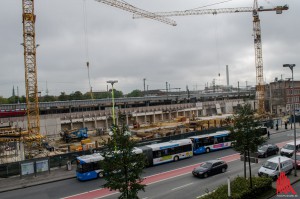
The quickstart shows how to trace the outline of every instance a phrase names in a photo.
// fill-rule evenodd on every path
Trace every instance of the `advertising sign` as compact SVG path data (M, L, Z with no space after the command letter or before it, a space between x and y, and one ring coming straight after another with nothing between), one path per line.
M37 173L47 171L49 170L48 161L48 159L44 159L46 160L42 160L36 161L36 171Z
M22 175L26 175L33 174L34 172L34 162L30 162L26 163L21 163L21 173Z

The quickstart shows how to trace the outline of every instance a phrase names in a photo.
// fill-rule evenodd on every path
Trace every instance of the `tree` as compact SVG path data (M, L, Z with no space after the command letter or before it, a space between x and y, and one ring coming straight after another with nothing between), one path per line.
M250 157L250 152L253 153L257 151L257 147L261 145L265 142L266 142L266 138L262 137L260 132L259 129L260 124L258 120L254 117L254 112L251 108L251 104L247 104L243 106L242 106L238 109L236 114L233 117L234 124L230 129L231 133L230 135L232 140L234 140L233 148L237 151L244 155L244 176L246 179L246 156ZM251 189L252 187L251 168L250 159L249 157L249 168L250 184Z
M143 97L143 94L141 90L135 89L137 90L134 90L130 93L127 94L127 97Z
M79 91L75 91L75 92L70 94L70 100L83 100L84 99L83 94Z
M127 126L125 124L125 116L122 114L119 118L122 124L120 128L116 126L113 129L113 134L111 138L106 144L107 150L103 153L104 158L103 165L104 177L107 182L103 186L112 190L118 190L121 194L120 199L138 199L138 192L141 190L145 191L145 185L141 184L142 180L141 175L143 171L145 164L145 157L142 152L139 154L134 151L135 142L130 139L130 133Z
M65 92L60 92L62 93L58 96L58 100L61 101L65 101L69 100L69 96L68 95L67 96Z
M54 96L48 95L44 95L46 96L41 97L39 101L42 102L51 102L56 100L56 97Z
M114 88L114 97L117 98L122 98L123 96L123 92L121 91L115 90Z
M1 95L0 97L0 104L7 104L8 102L8 100L7 99L2 97Z

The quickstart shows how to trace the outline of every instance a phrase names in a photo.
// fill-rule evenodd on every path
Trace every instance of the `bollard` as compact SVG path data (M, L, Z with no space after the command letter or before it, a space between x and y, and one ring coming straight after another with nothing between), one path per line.
M72 168L71 161L67 161L66 167L68 171L72 170Z

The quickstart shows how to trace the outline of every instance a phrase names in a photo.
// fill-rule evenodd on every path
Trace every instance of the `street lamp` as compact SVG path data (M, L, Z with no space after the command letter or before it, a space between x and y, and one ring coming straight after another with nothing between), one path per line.
M118 81L116 80L110 80L106 82L109 83L112 85L112 107L113 123L113 128L112 126L113 135L115 135L116 126L115 117L115 112L114 103L115 105L114 100L114 89L113 85L116 83L118 83ZM115 151L117 151L116 138L114 138L114 145Z
M290 69L292 73L292 97L291 97L293 109L293 113L294 129L294 158L295 158L294 160L295 162L294 175L297 176L296 157L296 126L295 115L295 111L294 94L294 85L293 72L293 68L297 65L293 64L283 64L283 67L287 67L290 68Z
M109 83L112 85L112 109L113 121L114 127L116 125L115 118L115 111L114 104L115 106L114 99L114 89L113 85L116 83L118 83L118 81L116 80L110 80L106 82Z

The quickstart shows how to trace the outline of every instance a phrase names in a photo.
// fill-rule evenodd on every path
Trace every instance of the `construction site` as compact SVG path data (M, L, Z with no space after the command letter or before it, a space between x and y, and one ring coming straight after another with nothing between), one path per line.
M15 125L5 124L0 127L0 164L21 161L34 158L47 157L72 152L76 152L90 150L100 147L110 138L110 127L114 121L115 114L114 102L113 100L111 110L105 117L102 124L90 126L83 124L78 125L73 121L61 125L60 132L49 136L41 133L41 122L39 110L39 104L37 76L38 68L36 64L36 50L37 46L36 41L35 26L36 16L34 12L34 0L22 0L22 11L24 59L26 90L26 116L24 128ZM127 123L132 133L132 139L139 141L149 140L213 128L218 128L225 127L232 124L232 117L236 108L244 103L237 99L229 110L225 104L222 112L219 104L214 101L209 103L214 105L213 111L207 113L202 106L197 108L194 102L196 109L186 108L181 108L188 113L178 114L178 110L173 113L151 113L149 117L145 113L133 117L131 113L127 115ZM129 12L134 13L134 18L147 18L159 21L166 24L174 26L177 25L175 21L166 17L196 15L251 12L253 17L253 29L255 53L255 66L252 73L256 72L256 96L255 100L250 100L253 108L257 110L257 113L261 118L270 119L270 114L267 113L265 106L265 93L266 93L264 80L262 54L261 27L259 13L268 11L272 11L280 15L283 11L288 10L288 6L277 6L269 8L259 7L256 0L253 7L235 8L206 9L187 11L178 11L153 13L139 9L130 5L125 2L114 0L97 0L97 1ZM89 69L89 59L86 64ZM97 124L96 120L90 123ZM90 91L92 95L92 90L90 85ZM158 119L156 115L160 115Z

